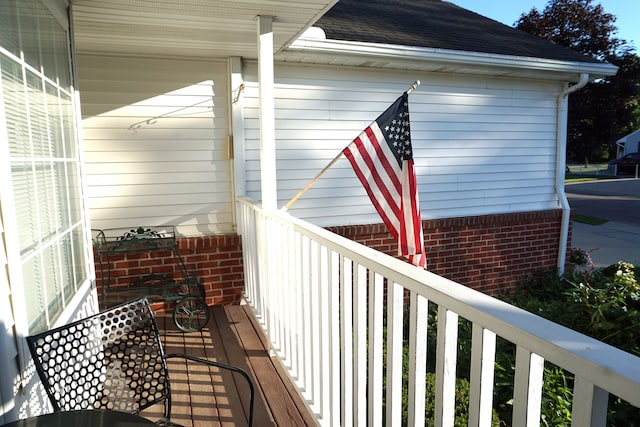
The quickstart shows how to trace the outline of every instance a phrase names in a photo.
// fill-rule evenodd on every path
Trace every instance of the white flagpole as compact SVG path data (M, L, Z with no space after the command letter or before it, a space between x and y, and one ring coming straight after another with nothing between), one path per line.
M336 157L315 176L311 181L290 200L282 209L284 211L288 210L313 184L315 184L324 173L336 163L343 154L343 151L341 150ZM421 83L420 80L416 80L407 90L406 93L409 94L415 90Z
M301 197L323 174L339 160L343 153L341 150L340 153L326 166L301 190L299 191L297 195L292 198L285 206L283 209L285 211L289 209L291 205Z
M420 80L416 80L407 90L406 93L409 94L413 92L421 83Z

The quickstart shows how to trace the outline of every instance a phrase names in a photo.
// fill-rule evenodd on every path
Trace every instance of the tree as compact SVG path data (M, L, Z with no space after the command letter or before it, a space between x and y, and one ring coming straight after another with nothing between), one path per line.
M616 141L621 137L636 130L640 127L640 57L632 53L628 52L621 55L608 57L608 62L620 67L616 75L591 83L581 90L571 95L569 99L568 130L568 155L573 161L604 160L615 157L616 151Z
M615 16L605 12L601 4L593 5L591 0L550 0L542 13L535 8L526 14L522 14L516 24L516 28L572 49L599 60L606 61L619 67L618 74L591 83L569 97L568 135L567 150L569 159L576 161L605 160L615 155L615 140L636 129L640 124L640 59L624 41L616 37Z

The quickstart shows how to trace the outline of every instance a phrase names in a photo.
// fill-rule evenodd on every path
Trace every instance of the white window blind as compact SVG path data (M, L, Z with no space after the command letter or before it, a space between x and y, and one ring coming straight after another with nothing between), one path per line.
M23 288L29 332L34 333L50 328L87 277L86 249L76 126L74 115L68 29L57 21L48 8L39 0L3 0L0 4L0 80L5 114L6 135L0 135L0 155L8 155L11 166L10 177L13 189L13 203L18 224L19 251L22 264Z

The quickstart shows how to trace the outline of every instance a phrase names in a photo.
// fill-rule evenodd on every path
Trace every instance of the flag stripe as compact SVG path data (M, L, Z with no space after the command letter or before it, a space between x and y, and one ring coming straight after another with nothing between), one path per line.
M421 223L421 218L415 216L411 213L419 211L417 195L417 181L411 177L415 177L413 163L405 160L405 164L403 176L408 184L403 187L403 214L404 220L402 223L407 225L405 230L400 234L406 237L406 247L402 253L415 252L423 245L423 239Z

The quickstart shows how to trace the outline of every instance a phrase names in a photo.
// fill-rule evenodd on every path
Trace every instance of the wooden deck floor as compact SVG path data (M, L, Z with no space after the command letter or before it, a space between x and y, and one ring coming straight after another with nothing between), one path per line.
M170 315L158 314L157 319L162 333L166 353L183 353L237 366L247 371L254 380L256 392L254 415L254 426L311 426L316 425L302 400L293 389L277 360L272 360L269 356L263 335L257 326L249 308L245 306L231 305L212 307L211 320L202 331L193 333L182 333L174 325ZM173 401L171 421L187 426L242 426L247 424L246 412L248 408L248 387L241 376L179 359L169 359L169 364Z

